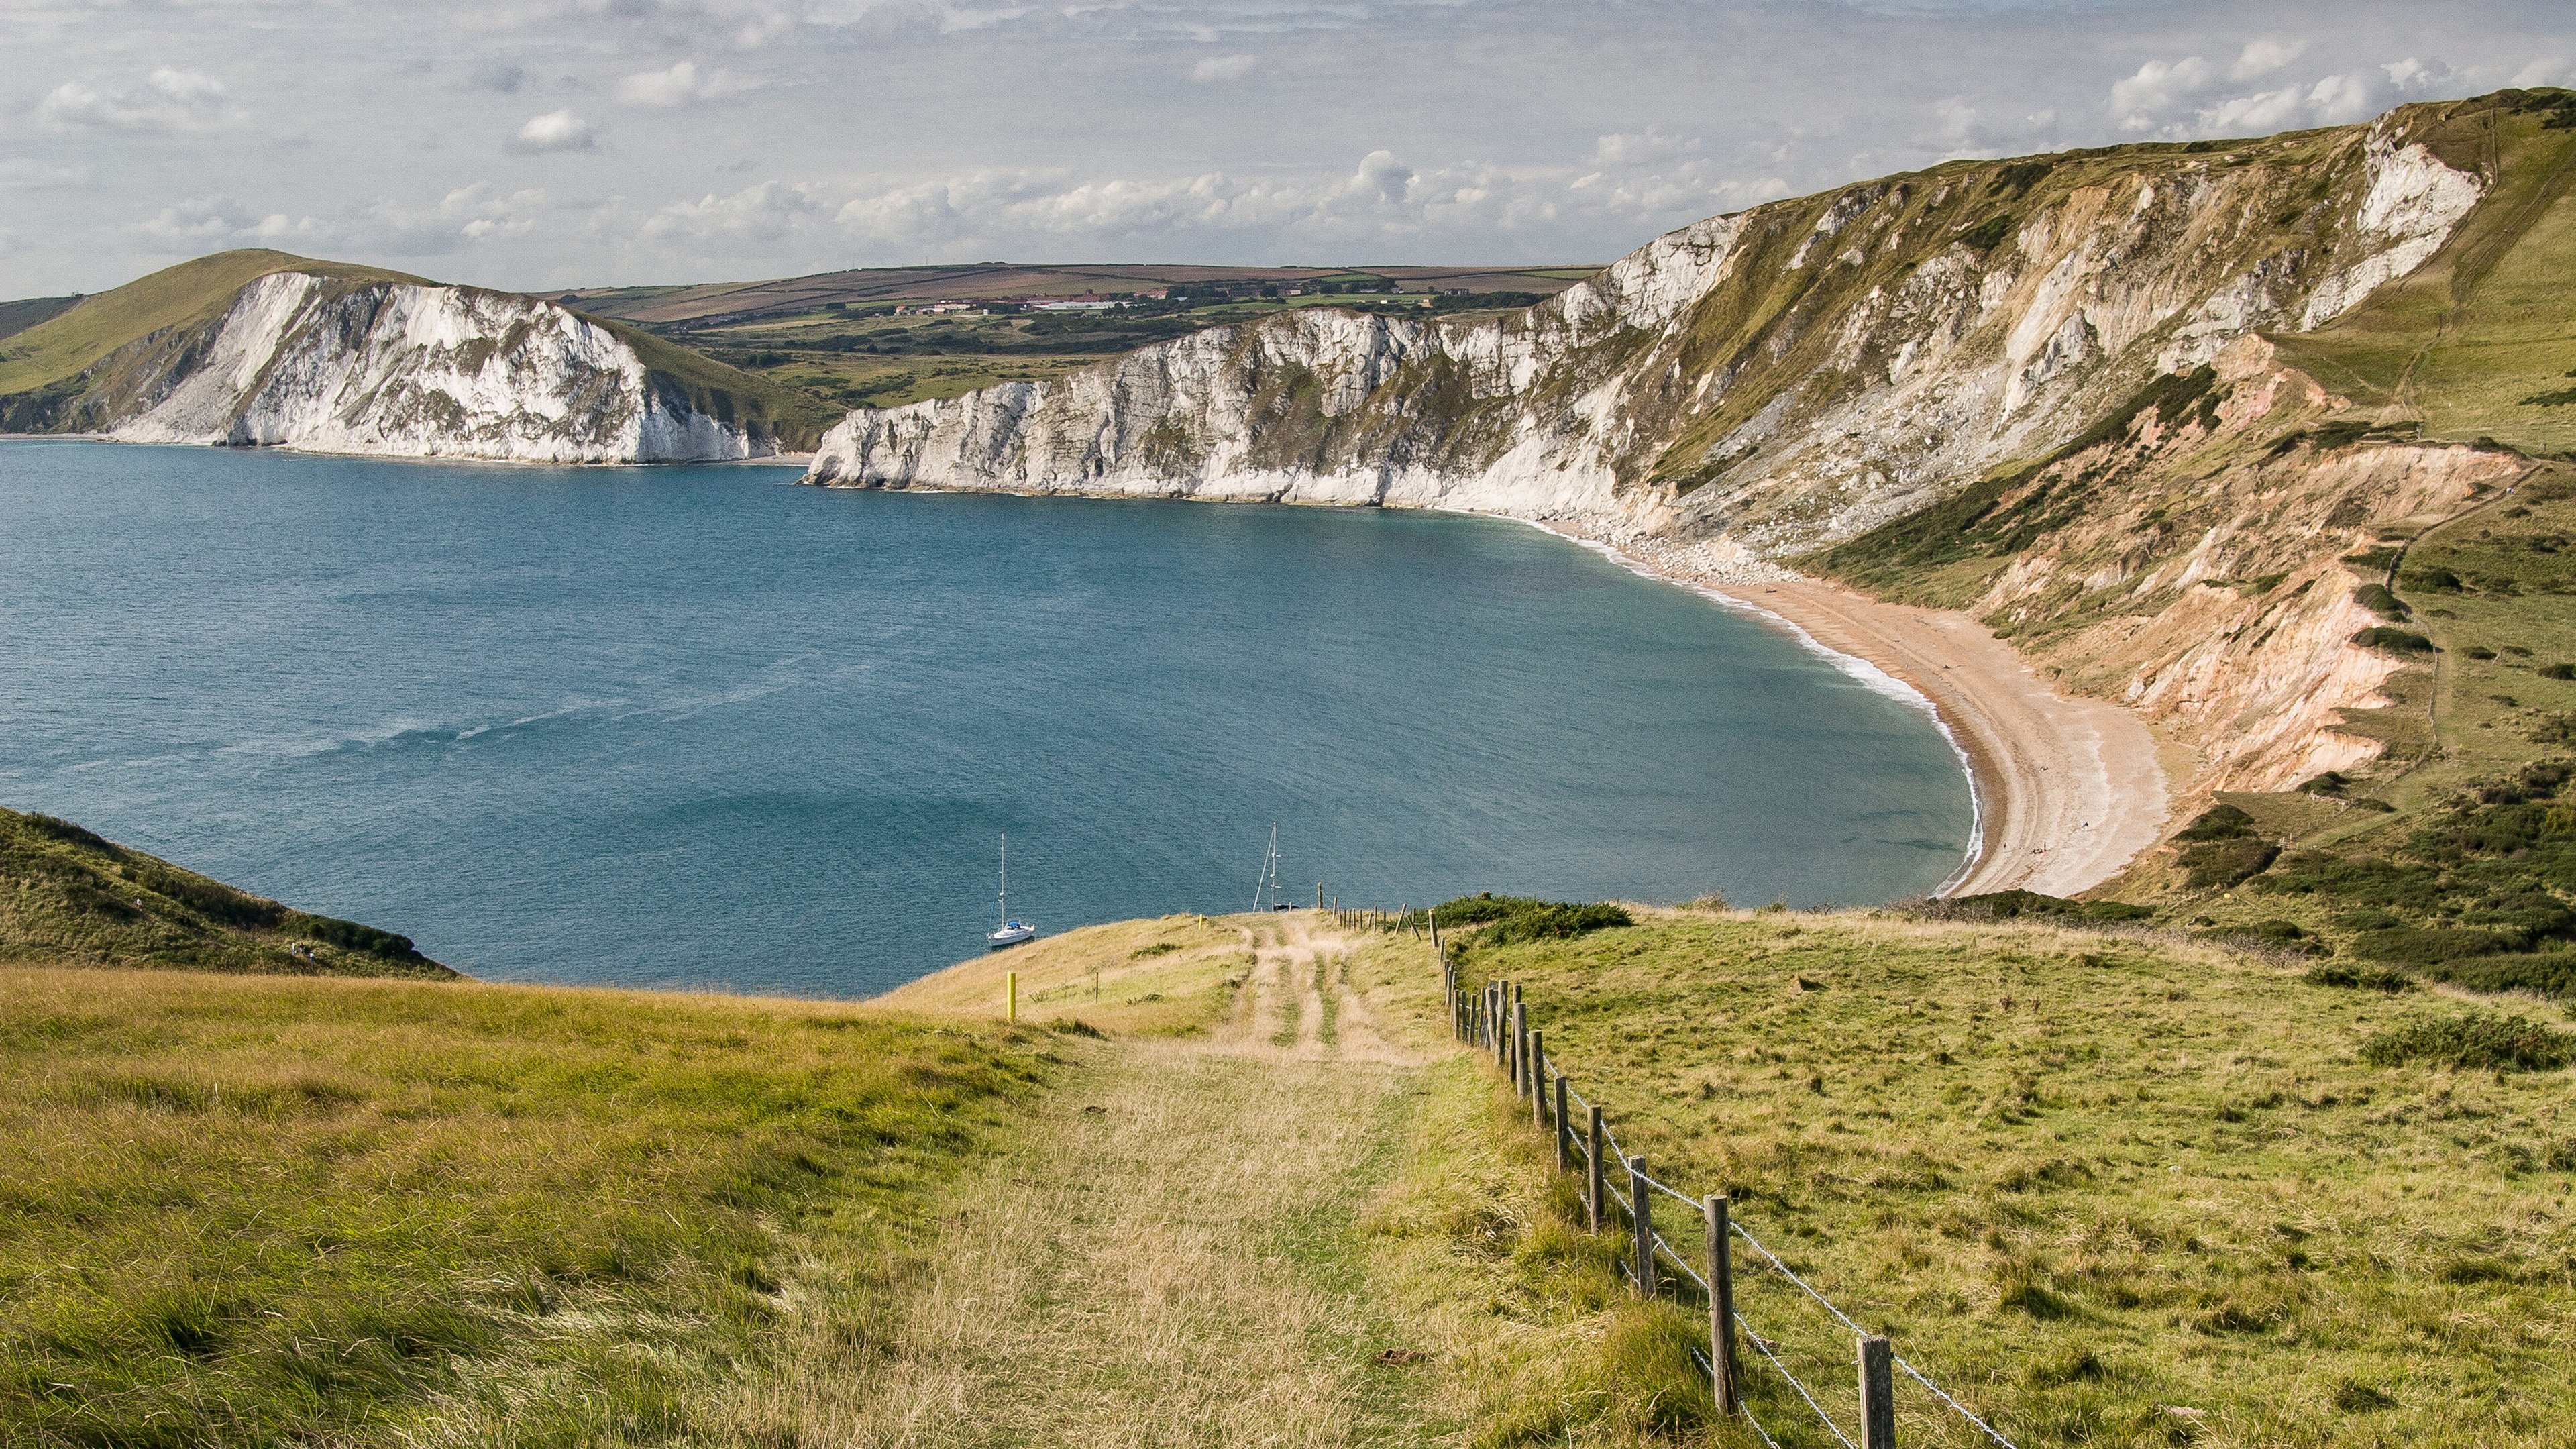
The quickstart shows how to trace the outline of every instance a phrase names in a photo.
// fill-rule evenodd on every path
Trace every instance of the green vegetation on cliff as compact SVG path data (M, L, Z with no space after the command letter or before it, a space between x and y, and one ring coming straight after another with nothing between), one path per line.
M0 809L0 962L195 969L208 971L453 978L456 973L421 954L408 938L365 925L289 908L115 843L56 817Z

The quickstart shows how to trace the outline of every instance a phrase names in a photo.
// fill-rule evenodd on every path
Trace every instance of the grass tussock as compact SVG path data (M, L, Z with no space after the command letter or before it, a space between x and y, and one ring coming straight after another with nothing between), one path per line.
M2433 1015L2366 972L2307 980L2277 957L2012 922L1944 922L1874 916L1674 913L1579 939L1481 949L1468 959L1470 987L1491 974L1519 981L1552 1053L1661 1177L1693 1191L1733 1193L1739 1219L1800 1273L2023 1445L2380 1442L2467 1446L2556 1444L2576 1429L2576 1401L2553 1347L2575 1329L2576 1111L2567 1105L2568 1032L2482 1009ZM1850 1338L1775 1277L1741 1275L1742 1310L1807 1383L1849 1394ZM1966 1443L1975 1436L1900 1379L1906 1443Z
M925 1190L957 1171L1049 1073L1038 1033L967 1034L832 1005L401 982L11 968L0 972L0 1131L12 1145L0 1206L0 1434L11 1445L199 1445L471 1437L520 1443L690 1440L702 1424L709 1385L757 1370L828 1248L858 1267L848 1294L900 1277Z

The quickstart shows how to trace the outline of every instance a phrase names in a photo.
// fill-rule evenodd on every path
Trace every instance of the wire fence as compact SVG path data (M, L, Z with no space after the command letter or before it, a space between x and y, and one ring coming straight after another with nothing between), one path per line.
M1497 979L1471 990L1463 986L1442 945L1439 923L1426 912L1344 908L1328 907L1342 925L1426 933L1442 970L1445 1001L1456 1038L1491 1055L1530 1110L1533 1126L1552 1135L1558 1168L1582 1176L1587 1221L1593 1231L1618 1230L1628 1239L1620 1274L1641 1296L1685 1297L1679 1285L1687 1282L1709 1309L1709 1346L1692 1357L1708 1374L1721 1413L1742 1417L1767 1446L1777 1449L1785 1426L1765 1425L1745 1401L1744 1343L1844 1449L1895 1449L1894 1374L1900 1371L1932 1396L1935 1415L1954 1415L1958 1434L1970 1431L2006 1449L2017 1449L2009 1438L1835 1304L1736 1219L1727 1194L1692 1195L1647 1173L1644 1158L1625 1151L1600 1105L1585 1098L1546 1052L1543 1033L1532 1028L1520 987ZM1758 1276L1793 1288L1790 1301L1809 1303L1855 1339L1858 1397L1856 1421L1849 1429L1825 1407L1823 1395L1782 1361L1780 1340L1762 1335L1738 1308L1736 1262L1738 1244L1752 1253ZM1656 1226L1653 1202L1659 1196L1694 1214L1705 1227L1705 1244L1697 1254L1684 1253Z

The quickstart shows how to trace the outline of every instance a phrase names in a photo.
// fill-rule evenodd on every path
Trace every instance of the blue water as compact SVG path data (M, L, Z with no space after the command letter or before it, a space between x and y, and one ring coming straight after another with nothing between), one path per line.
M1961 767L1931 723L1768 629L1519 524L1418 513L821 491L779 468L557 469L439 465L55 442L0 444L0 803L54 813L252 890L410 934L436 958L482 977L864 995L973 953L991 922L996 836L1010 832L1014 912L1051 929L1153 913L1244 909L1275 821L1287 896L1397 905L1482 889L1570 897L1865 903L1927 892L1957 865L1971 822Z

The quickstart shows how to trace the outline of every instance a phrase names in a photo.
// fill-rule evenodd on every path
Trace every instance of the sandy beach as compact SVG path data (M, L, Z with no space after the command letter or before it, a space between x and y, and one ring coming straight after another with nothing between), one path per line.
M1783 619L1830 649L1868 661L1925 695L1967 757L1979 804L1981 847L1978 862L1950 893L1973 894L2016 888L2068 896L2104 881L2161 838L2171 809L2168 787L2150 731L2134 715L2112 704L2056 694L2011 649L1968 615L1886 604L1834 585L1807 580L1701 586Z
M1766 563L1737 569L1732 577L1706 577L1688 552L1645 559L1555 523L1536 525L1614 557L1630 568L1756 613L1824 648L1865 662L1915 690L1928 702L1965 758L1979 809L1977 851L1973 864L1942 892L1953 897L2019 888L2067 897L2107 880L2162 837L2172 811L2169 785L2152 735L2134 714L2106 702L2060 695L2009 647L1969 615L1885 603L1839 586L1793 575Z

